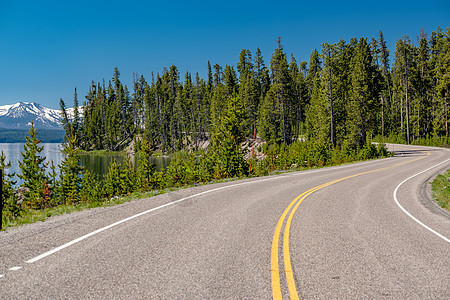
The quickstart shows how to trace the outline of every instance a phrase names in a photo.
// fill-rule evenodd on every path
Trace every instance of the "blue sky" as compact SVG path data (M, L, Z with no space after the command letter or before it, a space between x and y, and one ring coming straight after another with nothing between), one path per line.
M133 71L142 74L150 82L152 71L161 73L164 67L177 65L182 79L186 71L205 77L208 60L221 65L236 65L241 49L250 49L253 54L259 45L267 66L276 45L276 39L280 35L288 57L293 54L298 61L309 60L310 53L324 42L335 43L341 38L348 41L353 37L377 37L379 30L383 31L389 47L392 51L396 40L408 33L414 43L421 27L429 34L439 26L444 29L450 25L450 1L431 0L423 1L242 1L47 1L0 0L0 105L10 104L20 101L36 102L51 108L58 108L61 97L69 107L73 104L73 89L77 86L79 102L83 101L92 80L99 81L111 79L114 67L118 67L121 73L121 81L131 87Z

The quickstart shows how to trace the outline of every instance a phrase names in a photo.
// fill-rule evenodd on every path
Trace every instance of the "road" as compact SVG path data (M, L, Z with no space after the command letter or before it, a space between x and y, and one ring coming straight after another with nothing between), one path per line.
M0 299L269 299L273 298L330 299L450 299L450 215L428 199L430 177L450 167L450 152L444 149L395 145L396 157L328 168L201 186L107 208L100 208L54 217L49 220L0 233Z

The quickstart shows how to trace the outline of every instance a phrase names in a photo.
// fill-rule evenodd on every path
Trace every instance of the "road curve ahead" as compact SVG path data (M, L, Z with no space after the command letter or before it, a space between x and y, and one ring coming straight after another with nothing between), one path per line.
M450 167L450 152L443 149L394 145L395 157L334 167L197 187L107 208L100 208L52 218L45 221L0 233L0 299L297 299L450 299L450 215L429 200L429 182L434 175Z

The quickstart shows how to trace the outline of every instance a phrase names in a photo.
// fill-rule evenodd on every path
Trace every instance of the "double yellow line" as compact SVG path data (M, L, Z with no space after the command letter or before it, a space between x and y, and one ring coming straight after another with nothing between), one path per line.
M293 299L299 299L292 268L289 247L289 241L290 229L293 217L300 204L306 197L319 190L339 182L363 175L388 169L425 158L427 156L423 156L418 158L386 167L374 170L364 172L352 175L331 181L315 187L308 190L296 197L288 206L284 211L279 220L276 227L272 242L271 257L271 269L272 291L273 299L282 299L279 266L279 243L282 227L287 216L290 210L289 218L288 216L284 229L283 238L283 255L286 279L290 298ZM431 152L426 151L428 157Z

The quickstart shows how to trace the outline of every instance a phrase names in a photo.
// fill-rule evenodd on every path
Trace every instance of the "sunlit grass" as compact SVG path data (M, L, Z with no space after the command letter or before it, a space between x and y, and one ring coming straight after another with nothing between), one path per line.
M450 211L450 168L447 172L441 175L438 175L432 183L433 199L443 208Z
M171 189L141 193L136 192L130 195L121 197L114 197L110 199L102 199L105 201L83 202L72 204L62 204L52 207L40 210L32 209L27 209L22 211L19 217L14 218L5 214L7 212L4 212L3 219L3 229L33 223L40 221L44 221L53 216L61 215L98 207L105 207L112 206L139 199L150 197L171 191L172 189Z

